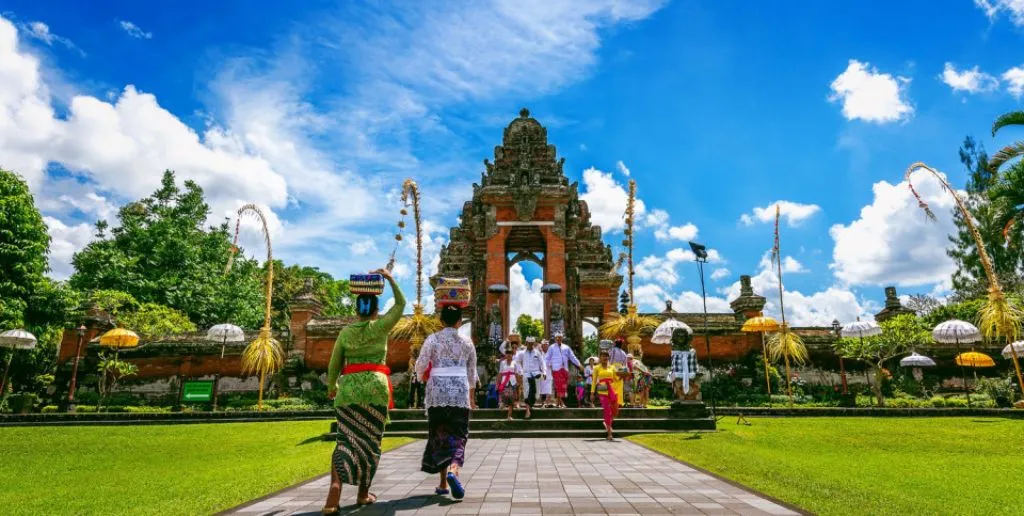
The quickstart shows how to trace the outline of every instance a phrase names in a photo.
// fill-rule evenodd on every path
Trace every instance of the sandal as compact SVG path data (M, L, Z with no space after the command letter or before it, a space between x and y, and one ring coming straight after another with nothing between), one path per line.
M435 488L435 496L441 496L448 495L450 491L447 489Z
M325 507L321 510L321 514L325 516L331 516L339 514L340 511L339 506L335 506L332 508Z
M447 481L452 493L452 497L457 500L462 499L465 495L465 491L458 478L454 473L449 472L447 475Z
M365 499L357 501L357 506L364 506L374 504L377 500L376 495L372 493L368 493L367 497Z

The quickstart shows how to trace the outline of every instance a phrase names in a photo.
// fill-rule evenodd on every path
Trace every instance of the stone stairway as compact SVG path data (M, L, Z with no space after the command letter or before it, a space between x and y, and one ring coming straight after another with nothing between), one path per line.
M525 410L513 411L513 421L506 421L506 411L495 409L480 409L473 411L470 427L471 436L475 438L586 437L604 437L601 409L588 408L548 409L534 409L531 420L524 420ZM614 426L616 436L623 436L650 433L660 433L702 430L716 430L715 422L702 402L681 402L668 409L639 409L625 408L620 411ZM390 412L391 422L385 430L385 436L423 438L427 436L427 418L423 410L397 409ZM331 431L325 438L333 439L337 424L332 422Z

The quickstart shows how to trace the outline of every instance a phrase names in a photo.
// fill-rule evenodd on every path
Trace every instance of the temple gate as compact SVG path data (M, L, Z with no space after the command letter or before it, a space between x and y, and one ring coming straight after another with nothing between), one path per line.
M509 295L488 290L493 285L509 286L509 270L512 265L529 260L543 268L545 285L558 285L551 294L545 294L544 313L545 333L549 331L553 320L564 322L566 341L578 349L582 341L584 320L599 327L604 314L616 310L617 295L623 279L616 269L611 247L602 242L600 227L591 224L588 206L579 196L577 182L569 183L563 172L564 158L558 158L555 146L548 143L546 129L524 108L503 132L502 144L494 148L494 163L485 158L480 184L473 184L473 199L464 204L459 226L450 229L449 243L441 249L438 274L430 280L433 285L438 276L466 277L472 281L473 303L466 311L467 320L472 323L473 340L481 347L488 343L488 329L492 322L500 320L504 334L510 333Z

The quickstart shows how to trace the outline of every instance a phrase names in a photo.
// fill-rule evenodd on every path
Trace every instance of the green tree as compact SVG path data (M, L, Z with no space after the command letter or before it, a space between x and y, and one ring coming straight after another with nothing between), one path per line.
M527 314L521 314L516 321L516 332L525 340L526 337L530 337L541 338L544 332L543 321L539 319L536 319Z
M40 378L52 375L55 369L56 351L63 329L76 317L75 313L79 303L78 293L62 282L53 281L45 276L48 271L47 257L50 241L47 228L25 181L14 172L0 169L0 331L22 327L34 334L39 342L34 350L16 352L12 360L8 385L15 389L40 388Z
M969 175L966 187L967 196L965 204L975 221L986 250L991 258L997 275L1005 288L1010 291L1018 290L1024 281L1021 274L1021 267L1024 263L1021 245L1021 232L1019 227L1014 230L1007 246L1002 233L1006 224L1005 209L999 207L1009 201L994 202L991 197L995 192L1004 191L999 173L993 170L983 147L967 136L960 150L960 158ZM957 264L952 280L957 299L964 300L986 296L988 285L986 277L974 240L959 210L954 209L953 214L958 233L949 237L952 246L946 252Z
M272 295L273 327L282 328L288 325L291 315L288 305L289 301L302 292L308 278L312 283L313 293L322 306L322 315L327 317L350 316L355 315L355 298L349 290L348 280L335 280L330 274L320 271L317 267L296 265L285 266L280 260L274 260L274 289Z
M882 390L883 371L885 362L897 356L908 352L918 347L928 346L931 341L930 329L914 314L904 314L885 321L881 325L883 331L881 335L867 338L843 338L835 342L834 347L837 353L846 358L863 361L873 369L874 375L872 386L879 407L886 406Z
M255 260L237 258L231 274L223 274L231 243L227 221L216 227L206 227L209 210L200 187L192 181L186 181L179 189L172 171L165 171L160 188L150 196L122 207L117 214L119 224L108 232L107 221L97 221L97 238L73 257L75 272L71 279L72 286L80 290L110 289L130 294L141 303L154 303L182 311L193 322L204 328L222 322L231 322L246 327L257 327L261 321L262 292L260 267Z

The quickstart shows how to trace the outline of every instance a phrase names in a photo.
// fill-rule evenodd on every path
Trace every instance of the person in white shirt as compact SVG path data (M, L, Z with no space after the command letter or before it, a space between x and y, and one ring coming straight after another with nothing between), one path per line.
M514 360L514 355L513 350L510 345L504 351L504 359L499 362L499 371L497 381L497 388L499 395L499 400L507 410L507 420L512 421L512 412L516 405L518 399L517 386L522 375L522 371L519 363Z
M531 410L536 402L538 377L542 380L546 379L548 374L543 353L535 348L537 340L533 337L526 337L526 348L520 351L517 355L515 360L518 362L524 379L524 386L526 397L526 419L531 419Z
M540 351L544 359L545 365L548 371L547 376L538 382L538 386L539 404L546 409L554 406L551 402L553 391L553 379L551 375L551 371L546 359L549 348L549 343L547 339L542 339L540 343Z
M557 408L565 408L565 404L564 400L567 395L569 378L569 364L573 365L582 370L582 366L571 348L563 343L563 334L556 334L554 337L554 345L550 346L546 354L546 363L550 371L553 379L554 395Z
M593 367L599 360L595 357L589 357L586 362L586 365L583 370L584 380L584 388L586 393L590 392L593 379ZM591 406L589 396L581 397L584 406Z

